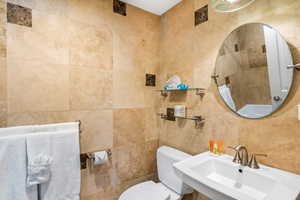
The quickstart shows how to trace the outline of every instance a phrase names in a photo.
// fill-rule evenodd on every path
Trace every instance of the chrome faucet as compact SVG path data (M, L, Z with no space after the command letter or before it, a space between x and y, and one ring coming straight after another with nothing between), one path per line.
M248 158L248 152L246 147L241 145L238 145L234 147L229 146L229 148L230 148L236 151L236 153L234 157L233 162L241 164L243 166L248 166L249 159Z

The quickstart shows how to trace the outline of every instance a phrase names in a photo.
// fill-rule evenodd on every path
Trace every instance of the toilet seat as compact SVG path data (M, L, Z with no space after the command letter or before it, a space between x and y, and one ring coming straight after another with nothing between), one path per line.
M171 200L171 193L163 186L162 188L162 184L157 184L152 181L148 181L133 186L128 189L124 192L123 192L119 198L119 200Z

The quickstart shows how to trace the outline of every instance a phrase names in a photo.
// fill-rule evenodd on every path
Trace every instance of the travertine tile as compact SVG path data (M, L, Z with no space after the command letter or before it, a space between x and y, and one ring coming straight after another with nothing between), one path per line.
M141 108L133 108L131 109L114 109L113 113L114 123L114 147L115 147L132 144L132 143L136 144L140 144L145 142L145 109Z
M7 126L12 126L31 125L41 124L58 123L69 122L70 116L71 115L67 112L26 112L22 113L9 113L7 117Z
M127 70L129 71L118 71L114 70L114 80L113 98L113 102L116 107L140 107L145 106L145 94L144 96L145 80L143 72Z
M81 152L90 152L109 149L113 146L113 110L97 110L95 111L72 111L70 117L70 121L81 120L82 124L81 129L82 127L81 142Z
M158 147L158 139L153 139L155 140L150 140L146 142L144 146L141 147L144 148L144 152L141 158L142 160L143 158L143 167L144 173L145 175L150 174L157 172L157 165L156 154Z
M6 25L6 3L4 1L0 1L0 57L6 57Z
M42 0L44 1L36 0L30 0L28 1L32 1L34 6L33 8L36 10L42 11L42 12L50 14L63 15L67 16L69 8L68 0Z
M4 57L0 57L0 100L5 100L6 102L7 96L7 66L6 61L8 60Z
M81 195L84 196L96 195L101 192L104 195L110 196L109 195L113 196L115 190L114 185L112 182L112 178L111 174L112 170L112 166L110 162L106 163L108 164L98 166L94 166L93 169L86 169L81 171ZM104 166L106 168L104 173L101 169Z
M71 19L76 20L80 22L86 23L90 25L97 25L102 24L106 21L111 21L112 13L112 1L108 1L88 0L90 1L82 0L68 0L69 12L69 16Z
M3 128L1 127L6 127L7 125L7 104L6 100L0 100L0 127Z
M8 75L7 81L8 81L8 113L43 111L63 111L69 109L69 67L65 65L54 65L37 62L13 61L8 59L7 63ZM24 86L28 86L25 89Z
M33 28L24 27L11 24L7 24L7 54L9 59L18 60L18 59L26 61L40 61L45 63L62 64L69 64L69 53L68 44L67 40L68 36L64 31L67 25L66 20L52 15L45 15L37 11L33 11Z
M120 183L124 183L147 175L156 172L156 158L155 154L158 143L157 139L146 143L130 144L119 147L114 148L113 155L114 153L113 161L118 179Z
M112 107L112 71L103 70L95 68L82 67L72 66L70 74L70 106L72 110L90 110L107 107Z
M70 25L69 29L70 33L70 63L78 66L95 67L103 69L112 69L113 44L113 37L112 33L109 28L105 25L99 26L94 26L79 22L78 21L70 20Z
M153 140L157 140L159 137L159 129L158 125L160 119L161 120L157 113L156 109L152 108L146 108L145 111L145 139L146 141ZM153 95L158 95L157 93Z

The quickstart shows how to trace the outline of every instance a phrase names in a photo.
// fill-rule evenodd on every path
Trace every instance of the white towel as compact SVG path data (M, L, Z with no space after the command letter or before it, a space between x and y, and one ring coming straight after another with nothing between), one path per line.
M37 187L26 187L26 153L25 136L12 136L8 137L0 136L0 200L37 200L38 197L37 192Z
M235 103L231 95L230 87L229 89L225 84L223 85L218 87L220 93L224 100L227 104L232 110L236 111L236 108Z
M50 133L33 133L35 134L30 134L26 135L26 148L28 165L27 166L27 185L28 187L39 184L48 182L50 178L51 174L50 168L53 159L51 153L52 155L51 148L51 137Z
M40 125L34 126L34 131L37 132L50 132L65 131L70 130L70 131L74 130L78 130L79 128L79 122L69 122L67 123L58 123L54 124Z
M30 187L34 185L35 185L47 182L49 181L51 173L50 171L50 167L52 162L52 158L50 156L42 154L38 154L31 162L28 162L27 173L27 186Z
M41 125L40 130L51 130L47 133L43 133L43 135L47 134L50 138L48 139L50 152L49 154L53 159L50 169L51 173L51 176L49 181L40 185L40 192L41 200L80 200L80 160L79 137L79 130L78 123L73 123L70 129L70 122L65 126L67 131L61 131L51 132L54 127L47 125L43 127ZM58 130L64 130L60 123Z
M37 127L38 126L19 126L15 127L1 128L0 129L0 137L14 136L19 135L24 135L33 133L34 131Z

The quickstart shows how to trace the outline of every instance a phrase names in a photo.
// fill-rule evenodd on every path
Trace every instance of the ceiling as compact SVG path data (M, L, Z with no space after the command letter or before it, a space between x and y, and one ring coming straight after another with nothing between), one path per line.
M161 15L163 14L171 8L181 2L183 0L120 0L123 2L127 3L131 5L142 9L157 15Z

